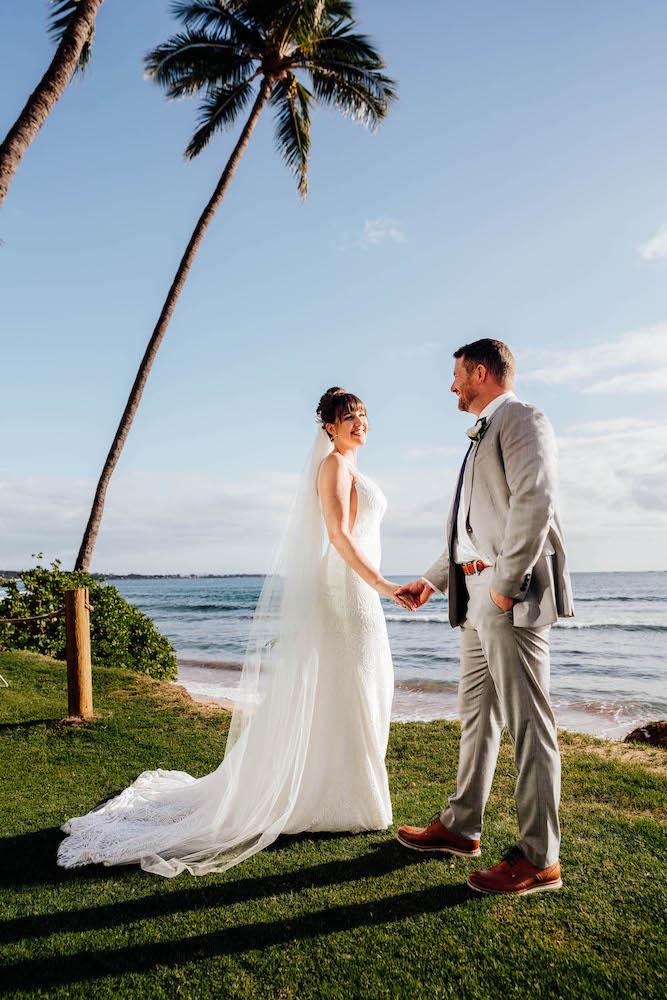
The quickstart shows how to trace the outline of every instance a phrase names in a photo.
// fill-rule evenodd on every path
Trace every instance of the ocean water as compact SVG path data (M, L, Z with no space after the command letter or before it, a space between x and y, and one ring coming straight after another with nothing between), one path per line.
M576 618L560 621L552 629L551 698L559 726L608 738L622 738L629 730L649 720L667 717L667 572L638 573L579 573L573 575ZM258 577L135 580L110 580L126 598L143 610L175 645L179 661L178 681L195 697L232 702L252 616L263 580ZM412 614L383 601L397 680L392 716L398 720L428 720L438 718L456 719L456 695L458 672L458 632L448 625L446 599L436 594L425 607Z

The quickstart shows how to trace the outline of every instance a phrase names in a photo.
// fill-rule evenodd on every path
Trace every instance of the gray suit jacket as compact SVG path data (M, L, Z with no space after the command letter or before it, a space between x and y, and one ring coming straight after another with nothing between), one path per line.
M463 493L466 499L466 524L469 536L476 549L494 558L494 570L488 571L490 588L514 600L513 624L520 627L536 627L554 623L558 617L574 616L572 594L556 497L557 461L555 436L549 420L532 405L510 398L492 414L481 439L474 444L466 465ZM466 620L467 594L463 573L451 558L453 508L447 526L447 548L424 575L438 590L449 595L449 620L453 627Z

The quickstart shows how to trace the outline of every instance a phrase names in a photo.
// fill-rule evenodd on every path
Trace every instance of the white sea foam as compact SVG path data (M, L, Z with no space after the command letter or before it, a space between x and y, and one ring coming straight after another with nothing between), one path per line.
M551 695L559 725L617 739L647 720L667 717L667 573L637 574L573 574L576 618L560 620L551 633ZM179 659L179 680L195 697L234 702L238 667L244 656L250 618L263 581L255 577L223 579L123 580L114 583L127 599L147 613L175 646ZM456 688L459 672L460 630L449 627L446 601L439 595L414 614L402 613L391 602L384 602L397 681L392 718L402 720L450 718L456 715Z

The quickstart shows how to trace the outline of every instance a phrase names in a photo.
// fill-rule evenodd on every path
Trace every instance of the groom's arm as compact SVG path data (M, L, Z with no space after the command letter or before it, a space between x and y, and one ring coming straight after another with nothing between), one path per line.
M437 591L445 595L448 589L449 567L449 551L447 546L442 553L423 576L400 589L398 593L408 593L415 597L421 606L429 600L433 593ZM450 511L447 522L446 535L450 538L452 512Z
M447 594L449 574L449 553L447 547L438 558L421 577L420 579L428 583L433 590L438 591L443 594Z
M405 585L399 589L398 596L410 595L416 599L418 606L423 606L437 590L444 594L447 590L449 557L446 549L424 576Z
M530 407L511 407L500 431L500 442L507 483L510 492L509 509L502 546L495 563L490 589L506 597L517 600L524 597L529 586L532 569L544 546L555 507L557 483L557 452L555 436L552 426L544 414Z
M441 554L422 576L421 579L428 583L432 589L446 595L448 590L450 557L448 542L445 548ZM446 538L449 539L451 535L452 521L453 512L450 507L446 525Z

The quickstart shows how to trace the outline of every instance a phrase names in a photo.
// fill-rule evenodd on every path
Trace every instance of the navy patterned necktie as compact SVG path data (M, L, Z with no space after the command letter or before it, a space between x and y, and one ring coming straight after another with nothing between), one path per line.
M456 537L457 529L458 510L460 501L465 470L468 457L475 442L471 442L467 451L460 469L452 509L452 518L450 527L449 546L450 557L453 552L454 541Z

